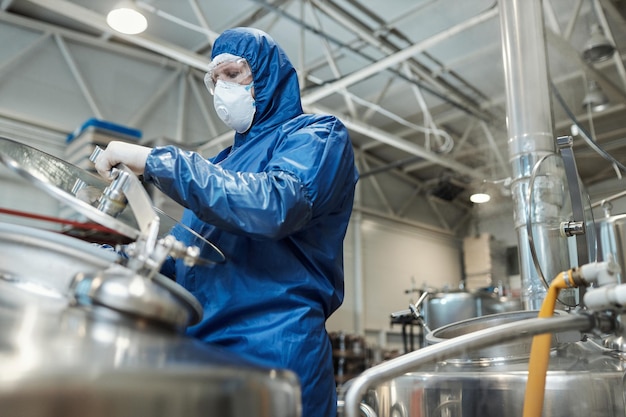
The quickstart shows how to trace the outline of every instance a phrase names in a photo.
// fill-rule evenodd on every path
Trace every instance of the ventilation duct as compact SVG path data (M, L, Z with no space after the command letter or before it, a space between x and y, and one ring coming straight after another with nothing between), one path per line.
M539 309L546 294L546 288L534 265L530 251L527 217L532 218L533 241L542 256L543 275L550 281L558 272L569 268L569 254L566 240L559 238L558 231L550 230L549 223L559 211L554 208L554 201L564 201L562 187L550 186L551 176L546 176L541 182L547 192L535 194L532 216L526 216L530 209L527 199L530 176L536 163L546 156L555 153L545 37L541 0L499 0L507 111L509 154L512 165L512 179L511 188L514 207L514 218L520 253L520 271L522 282L522 298L526 309ZM544 171L559 171L557 165L549 166L559 158L547 158Z

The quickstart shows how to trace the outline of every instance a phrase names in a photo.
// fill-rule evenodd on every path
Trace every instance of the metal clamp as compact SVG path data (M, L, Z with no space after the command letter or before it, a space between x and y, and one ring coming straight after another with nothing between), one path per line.
M579 221L567 221L565 222L561 222L560 227L560 232L561 236L566 237L570 237L585 234L586 230L585 222Z

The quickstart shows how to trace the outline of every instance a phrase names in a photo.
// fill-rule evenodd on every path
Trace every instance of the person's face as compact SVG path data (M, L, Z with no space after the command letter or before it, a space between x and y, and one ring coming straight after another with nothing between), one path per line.
M243 85L248 85L252 83L253 79L251 70L246 60L244 58L234 61L228 61L218 64L213 71L207 74L207 77L210 85L209 91L213 94L216 83L221 80L221 81ZM252 87L251 92L254 98L254 87Z

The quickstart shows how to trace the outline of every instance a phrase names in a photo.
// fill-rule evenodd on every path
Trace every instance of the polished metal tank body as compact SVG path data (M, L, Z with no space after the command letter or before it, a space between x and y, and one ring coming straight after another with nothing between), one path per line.
M271 416L296 417L300 415L300 392L297 377L290 371L262 367L220 348L209 346L185 336L181 326L99 305L81 305L76 303L70 289L74 276L97 271L110 265L116 255L74 238L21 226L0 224L0 358L0 414L4 417L57 417L218 416ZM197 320L198 311L193 298L181 287L160 277L155 282L173 295L171 299L181 304L184 316L190 322Z
M437 363L423 366L413 371L375 385L364 398L364 403L375 412L378 417L406 417L410 416L433 417L522 417L531 339L521 335L518 340L488 347ZM624 381L625 363L618 354L602 347L590 340L580 341L581 333L569 331L557 334L553 337L553 346L546 383L543 417L614 417L626 415ZM435 343L507 322L537 316L535 311L507 312L462 321L434 330L429 337L429 343Z
M458 365L442 364L398 377L387 383L377 385L367 396L366 403L376 411L378 417L406 417L411 416L434 417L521 417L523 413L524 393L526 389L527 362L514 365L494 365L469 369ZM574 345L569 351L562 352L566 357L551 360L551 365L547 376L543 417L621 417L625 415L623 381L624 370L620 361L586 354L586 357L574 357L581 352L571 352L579 347ZM600 362L595 364L587 363L589 359Z
M424 318L429 328L434 329L457 321L478 316L478 308L476 298L473 294L467 292L455 291L450 292L443 292L430 294L424 303Z
M34 228L0 222L0 278L13 284L44 292L56 293L58 297L66 293L69 288L72 278L78 273L93 272L107 268L110 264L114 263L117 257L113 251L107 251L74 238L60 234Z

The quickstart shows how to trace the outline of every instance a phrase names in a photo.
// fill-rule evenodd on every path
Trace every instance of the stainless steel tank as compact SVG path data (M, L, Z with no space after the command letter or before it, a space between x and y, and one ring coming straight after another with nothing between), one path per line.
M517 297L500 296L499 294L493 293L475 293L478 313L477 316L482 316L506 312L511 312L523 310L523 306L521 298Z
M91 304L76 301L81 280L75 277L98 276L98 270L110 266L116 255L71 237L21 226L0 224L0 379L0 400L2 417L89 416L93 417L144 416L295 416L299 415L299 387L297 377L289 371L261 367L219 348L208 346L184 336L181 329L198 320L202 312L196 300L181 287L161 276L154 279L155 288L136 299L123 293L117 298L129 304L111 308L96 301ZM102 303L110 299L111 293L121 289L117 287L99 295Z
M473 350L420 367L376 385L364 396L363 404L379 417L406 417L410 416L433 417L513 417L522 416L531 339L520 334L519 338L511 342L495 344L486 348ZM589 339L582 341L580 332L569 332L556 333L547 374L543 417L622 417L626 414L624 381L625 367L620 354L605 349ZM432 345L425 349L434 349L443 341L453 341L456 337L469 336L474 332L511 322L520 322L537 314L533 310L491 315L463 321L435 330L427 337Z
M475 296L471 293L460 291L451 291L449 292L442 292L430 294L424 303L424 319L429 328L434 329L458 321L478 316L478 308Z

